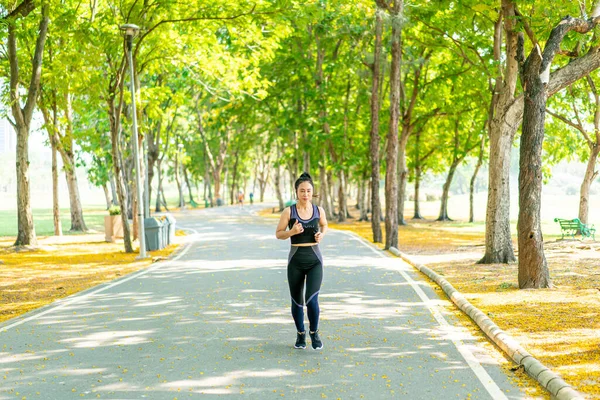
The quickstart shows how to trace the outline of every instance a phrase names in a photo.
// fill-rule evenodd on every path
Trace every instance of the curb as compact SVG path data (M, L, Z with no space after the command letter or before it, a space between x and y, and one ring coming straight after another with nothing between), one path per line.
M584 400L585 398L568 384L558 375L542 364L524 349L520 345L517 341L506 333L481 311L475 307L445 279L429 268L412 260L405 254L392 246L389 251L399 257L427 276L439 285L457 307L471 318L489 338L513 360L518 366L523 366L525 371L543 387L557 400Z

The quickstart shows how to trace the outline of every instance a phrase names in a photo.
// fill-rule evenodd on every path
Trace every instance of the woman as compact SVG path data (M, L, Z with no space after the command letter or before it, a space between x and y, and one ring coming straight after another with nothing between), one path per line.
M297 331L297 338L294 348L301 349L306 349L306 333L304 325L304 304L306 304L309 324L312 349L318 350L323 349L323 344L318 333L319 312L318 295L322 281L323 273L323 260L318 246L327 230L327 222L324 209L311 203L314 187L310 174L304 172L295 182L296 195L298 200L296 204L285 209L282 214L276 232L276 237L281 240L291 239L291 248L288 259L288 280L292 302L291 310Z

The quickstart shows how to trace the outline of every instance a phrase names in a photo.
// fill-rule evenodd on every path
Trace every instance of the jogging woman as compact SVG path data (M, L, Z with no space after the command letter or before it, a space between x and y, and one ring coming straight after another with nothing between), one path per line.
M306 348L306 333L304 325L304 305L306 305L309 322L309 332L313 349L318 350L323 348L323 344L319 336L318 326L319 320L319 309L318 298L323 276L323 260L318 246L327 230L327 220L323 208L312 204L314 186L310 175L305 172L295 181L297 204L287 208L282 213L276 232L276 237L281 240L291 239L291 248L288 258L287 274L291 297L291 311L297 330L297 339L294 347L300 349Z

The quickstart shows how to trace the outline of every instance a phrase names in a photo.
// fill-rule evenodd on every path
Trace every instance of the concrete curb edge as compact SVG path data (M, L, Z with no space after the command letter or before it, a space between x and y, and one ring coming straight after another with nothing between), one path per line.
M575 390L558 375L542 364L524 349L520 345L516 340L507 334L482 312L474 306L446 280L429 268L412 260L405 254L392 246L389 251L399 257L427 276L439 285L457 307L472 319L487 336L517 364L523 367L527 374L533 378L557 400L584 400L584 396Z

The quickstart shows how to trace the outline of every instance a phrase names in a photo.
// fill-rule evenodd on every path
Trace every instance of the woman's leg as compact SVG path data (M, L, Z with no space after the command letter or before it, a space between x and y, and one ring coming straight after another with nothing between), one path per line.
M304 321L304 312L303 308L304 304L303 297L304 285L306 273L304 270L300 269L294 259L294 254L292 254L289 261L287 272L291 298L291 312L298 332L305 332Z
M319 317L320 313L318 299L318 295L320 290L323 277L323 270L322 259L317 249L318 263L308 271L306 279L306 300L307 312L310 325L310 331L314 332L318 330Z

